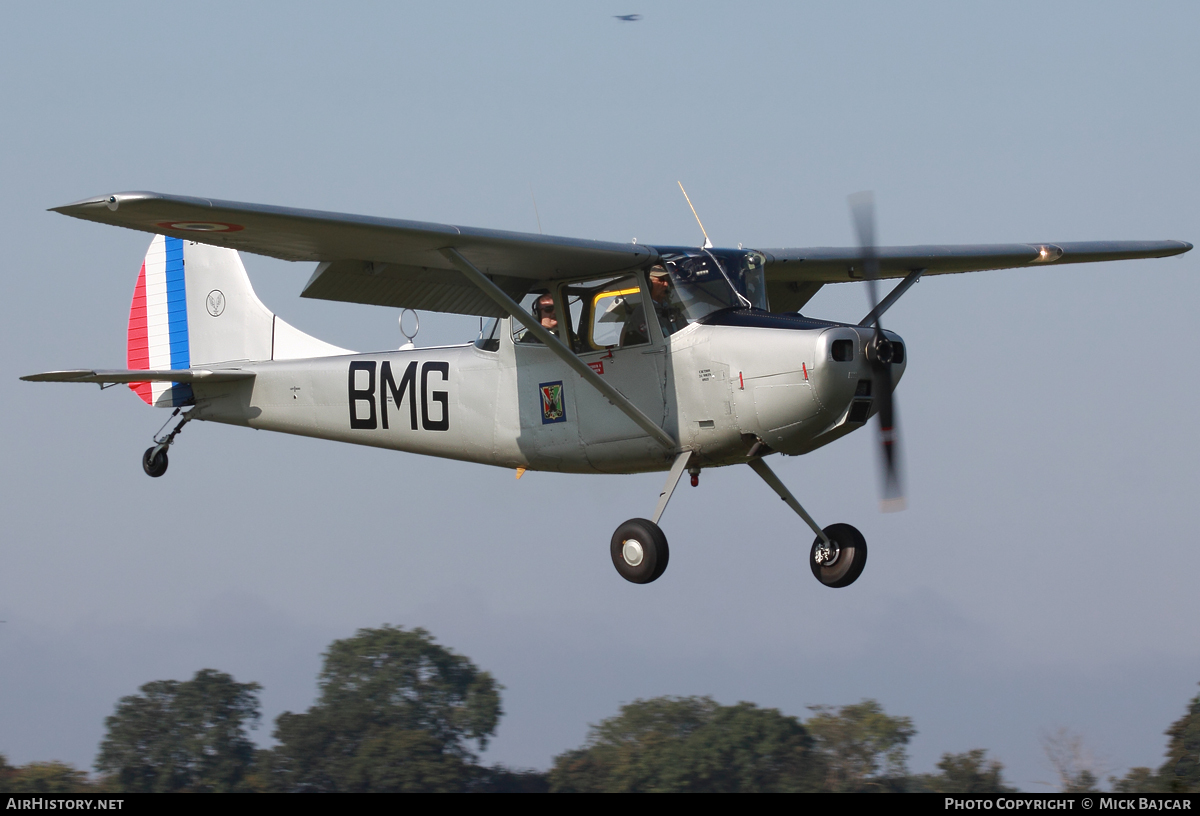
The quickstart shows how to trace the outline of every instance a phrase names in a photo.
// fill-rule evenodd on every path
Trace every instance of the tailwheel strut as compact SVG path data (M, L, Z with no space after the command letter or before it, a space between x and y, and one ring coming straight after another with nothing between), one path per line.
M179 422L170 433L164 436L159 435L173 419L180 415L182 407L178 407L172 414L154 437L155 445L145 451L142 458L142 466L147 475L156 478L161 476L166 472L168 465L168 459L167 450L186 424L193 418L194 410L184 414Z

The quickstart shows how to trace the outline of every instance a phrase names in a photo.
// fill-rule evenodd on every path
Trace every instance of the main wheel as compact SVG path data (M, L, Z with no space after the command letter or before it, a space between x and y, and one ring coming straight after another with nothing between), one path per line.
M861 533L851 525L838 523L828 526L823 531L832 545L832 552L826 552L821 537L816 538L810 552L810 566L815 577L826 586L837 588L850 585L861 575L867 559L867 548L865 540Z
M636 518L627 521L617 528L612 538L610 550L613 563L620 575L630 582L641 584L649 583L660 577L666 569L669 559L669 551L666 538L659 526L646 519Z
M155 453L157 447L152 447L147 449L143 455L142 462L143 468L147 475L156 478L162 476L166 472L168 465L168 459L166 449L162 449Z

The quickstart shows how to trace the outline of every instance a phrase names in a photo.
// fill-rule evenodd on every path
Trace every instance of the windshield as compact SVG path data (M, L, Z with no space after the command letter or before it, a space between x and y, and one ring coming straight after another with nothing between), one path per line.
M728 250L665 249L661 251L662 265L672 278L674 293L689 323L694 322L715 311L732 307L767 309L765 278L765 258L760 254L752 251Z

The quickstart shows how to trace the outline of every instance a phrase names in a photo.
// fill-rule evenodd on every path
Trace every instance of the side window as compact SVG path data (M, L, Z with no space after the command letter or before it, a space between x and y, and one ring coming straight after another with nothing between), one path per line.
M636 275L629 275L574 284L564 288L564 295L568 306L572 344L576 351L581 353L649 344L651 339L644 293Z
M557 305L553 294L543 291L528 294L521 302L522 308L529 312L544 328L553 333L558 333L558 322ZM540 340L524 326L514 318L512 322L513 339L515 343L530 344L542 344Z
M498 328L501 322L496 318L491 318L484 324L481 318L481 326L479 334L474 344L478 348L487 351L496 352L499 348L499 336Z
M611 283L592 295L591 302L591 312L590 341L593 348L604 348L614 346L623 347L647 344L650 339L642 290L636 279L622 279Z

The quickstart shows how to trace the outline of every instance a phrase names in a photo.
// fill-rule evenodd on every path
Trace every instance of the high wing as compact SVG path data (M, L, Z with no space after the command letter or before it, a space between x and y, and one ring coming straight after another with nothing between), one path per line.
M876 248L882 278L902 278L917 270L923 270L921 276L1031 266L1167 257L1192 250L1191 243L1169 240L1158 241L1105 241L1058 243L953 245L926 245ZM860 248L820 247L758 250L765 255L768 296L773 311L798 311L824 284L863 280Z
M1105 260L1131 260L1137 258L1164 258L1187 252L1192 246L1186 241L1079 241L1066 244L974 244L907 246L882 246L876 248L882 278L904 277L916 270L923 270L922 275L946 275L950 272L969 272L1051 264L1085 264ZM773 312L797 312L824 284L863 280L862 251L857 247L822 246L759 251L767 257L767 294Z
M658 257L651 247L538 235L143 192L129 192L88 199L53 210L73 217L294 261L314 261L320 263L301 295L305 297L425 310L487 316L502 316L496 303L462 275L439 250L453 247L517 301L539 282L583 275L616 273L644 266Z
M445 250L452 249L485 274L511 298L518 300L541 282L584 276L614 274L652 264L660 255L654 247L511 232L143 192L128 192L88 199L53 210L73 217L294 261L311 261L319 263L301 296L420 310L502 317L502 309L448 260ZM882 278L899 278L919 269L926 275L1028 266L1170 256L1188 251L1192 244L1176 241L1131 242L1109 241L1049 244L947 245L877 248ZM862 280L859 248L764 249L770 306L776 312L799 310L824 283Z

